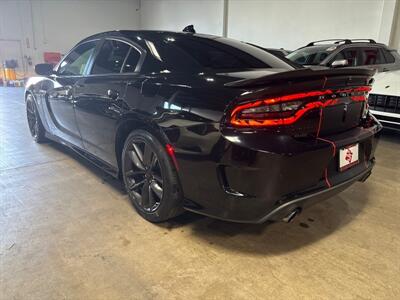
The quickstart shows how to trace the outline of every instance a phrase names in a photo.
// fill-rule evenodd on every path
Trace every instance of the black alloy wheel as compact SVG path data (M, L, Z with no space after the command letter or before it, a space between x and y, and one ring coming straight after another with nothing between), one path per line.
M26 109L27 113L28 125L32 136L35 140L37 138L39 131L39 125L38 121L36 108L34 102L32 101L27 101L26 105Z
M153 135L146 131L142 130L135 130L130 134L126 140L122 154L122 174L126 190L133 205L139 213L146 219L152 222L160 222L171 218L182 212L182 194L176 170L163 145Z
M41 143L46 141L45 134L45 130L41 122L39 114L37 110L37 107L32 95L28 94L26 98L26 110L28 125L31 134L33 138L37 143Z
M134 198L144 211L149 212L155 212L159 206L163 196L163 177L159 161L156 153L152 150L150 145L146 141L134 140L129 146L126 153L131 163L127 164L128 168L124 170L127 183L128 192L132 194Z

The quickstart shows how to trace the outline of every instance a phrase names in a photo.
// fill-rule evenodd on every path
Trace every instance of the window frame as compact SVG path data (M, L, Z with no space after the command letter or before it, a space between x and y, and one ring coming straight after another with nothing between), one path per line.
M122 75L139 74L144 61L146 55L146 51L136 44L127 39L119 37L103 37L100 43L88 65L85 76L88 77L109 76ZM111 40L124 43L130 47L118 73L90 74L93 68L94 62L98 55L102 47L106 40ZM140 56L139 60L135 68L134 72L127 72L123 73L122 71L125 65L127 59L129 55L132 50L132 48L139 52Z

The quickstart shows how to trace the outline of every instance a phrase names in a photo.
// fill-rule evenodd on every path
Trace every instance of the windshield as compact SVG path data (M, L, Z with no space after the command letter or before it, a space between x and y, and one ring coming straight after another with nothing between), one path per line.
M303 65L317 65L321 63L322 61L326 59L326 57L336 49L336 47L334 46L328 45L330 46L326 46L322 47L321 46L315 47L308 47L299 49L287 55L286 58L296 63Z

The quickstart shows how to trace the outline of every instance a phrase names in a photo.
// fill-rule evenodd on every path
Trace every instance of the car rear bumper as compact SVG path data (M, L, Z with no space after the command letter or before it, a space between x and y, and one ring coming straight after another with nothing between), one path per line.
M199 211L190 207L186 207L187 210L227 221L245 223L263 223L267 221L278 221L282 220L296 210L300 212L304 209L317 203L330 198L346 189L354 183L358 181L364 182L370 175L374 164L373 161L368 168L359 174L347 180L329 188L318 188L312 191L309 191L303 194L300 193L292 199L278 206L257 219L244 219L239 216L239 218L232 219L228 217L222 217L219 215L211 215L205 211Z
M206 155L197 154L194 158L187 150L184 155L178 145L176 151L179 167L179 173L183 188L185 199L184 205L185 209L216 218L237 222L260 223L269 220L279 220L296 208L303 208L339 193L356 181L363 181L369 176L374 164L374 154L378 141L378 133L382 127L376 120L369 128L358 127L348 131L321 139L296 139L289 136L260 133L255 134L231 131L222 132L223 137L219 137L212 131L215 136L215 142L214 146L207 145L204 150L209 149ZM341 147L359 143L359 163L347 170L342 172L338 171L338 154Z
M335 195L341 192L357 181L364 182L370 175L372 170L373 164L361 173L350 179L329 188L323 188L314 192L304 194L303 196L299 195L298 197L283 204L279 206L269 213L262 218L256 221L256 223L262 223L266 221L278 221L283 219L295 210L301 210L314 204L330 198Z

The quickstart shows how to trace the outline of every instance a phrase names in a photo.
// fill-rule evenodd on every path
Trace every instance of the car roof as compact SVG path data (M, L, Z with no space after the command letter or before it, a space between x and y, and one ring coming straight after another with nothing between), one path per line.
M80 41L79 43L89 40L102 38L109 37L123 37L131 39L136 36L140 36L141 38L152 37L152 38L156 37L160 37L160 38L168 36L190 36L213 39L220 38L222 37L218 36L198 33L182 32L170 31L158 30L113 30L115 31L110 31L98 33L90 36Z
M299 49L309 48L316 49L327 49L333 47L335 47L335 51L336 49L340 49L357 46L358 47L376 47L376 46L384 48L390 50L388 46L382 43L378 43L372 40L372 42L367 42L357 41L353 42L353 41L348 42L344 42L340 40L338 41L340 42L332 43L324 43L314 44L315 42L310 43L305 46L298 48Z

